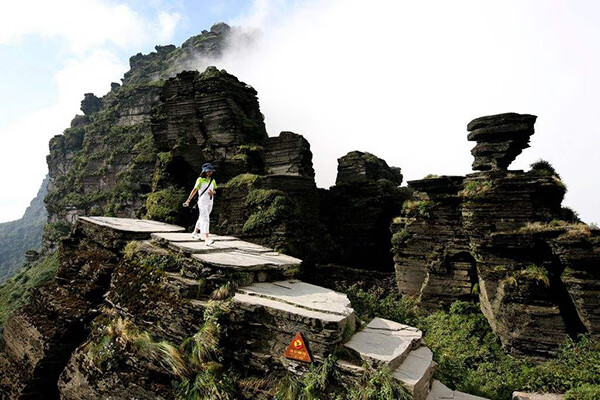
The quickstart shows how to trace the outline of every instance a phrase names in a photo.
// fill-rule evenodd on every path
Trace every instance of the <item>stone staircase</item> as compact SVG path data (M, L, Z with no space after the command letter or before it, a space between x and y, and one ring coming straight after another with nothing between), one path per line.
M237 289L232 300L230 339L234 347L233 357L248 367L265 371L283 367L298 374L306 370L302 363L284 358L285 349L297 332L302 332L307 340L314 359L318 362L337 349L343 348L353 356L338 361L339 367L348 374L357 375L364 371L363 362L375 368L388 367L393 375L411 394L415 400L474 400L483 398L450 390L432 377L436 366L431 350L424 345L421 331L416 328L377 317L357 331L358 322L347 295L325 288L293 279L301 263L299 259L276 252L269 248L228 236L210 235L215 242L209 246L202 241L195 240L181 228L149 221L101 217L82 218L86 224L94 224L117 231L132 233L128 235L153 246L178 253L196 262L204 275L221 277L223 272L250 273L252 283ZM193 298L199 287L197 277L187 277L180 271L167 271L165 274L171 287L185 297ZM191 300L201 308L206 304L203 300Z

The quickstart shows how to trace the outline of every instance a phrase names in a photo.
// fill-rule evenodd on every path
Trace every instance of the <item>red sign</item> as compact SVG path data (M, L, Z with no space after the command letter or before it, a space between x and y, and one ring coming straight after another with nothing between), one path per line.
M313 362L311 354L306 341L303 336L301 332L298 332L289 345L286 350L284 356L289 359L304 362L311 363Z

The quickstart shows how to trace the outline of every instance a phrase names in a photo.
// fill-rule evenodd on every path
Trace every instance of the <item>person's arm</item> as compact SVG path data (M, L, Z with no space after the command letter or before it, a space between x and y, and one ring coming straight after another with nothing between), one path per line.
M213 189L209 190L209 194L212 198L216 192L217 186L216 181L213 180L212 184L212 188Z
M190 202L196 194L197 193L197 189L194 187L185 203L183 203L184 207L188 207Z

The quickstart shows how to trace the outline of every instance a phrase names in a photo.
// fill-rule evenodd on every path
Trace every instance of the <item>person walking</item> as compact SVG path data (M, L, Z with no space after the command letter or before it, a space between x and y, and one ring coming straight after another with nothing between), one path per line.
M200 193L198 199L199 217L195 226L194 232L192 234L192 238L200 240L205 240L206 245L212 245L215 241L209 238L210 216L213 206L213 201L217 184L212 176L215 171L211 163L205 163L202 167L201 176L197 179L194 187L183 206L187 208L194 197L196 193Z

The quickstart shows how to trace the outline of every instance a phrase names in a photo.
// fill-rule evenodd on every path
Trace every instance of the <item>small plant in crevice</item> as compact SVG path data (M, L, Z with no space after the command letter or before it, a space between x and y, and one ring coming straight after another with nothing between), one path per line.
M365 371L356 384L352 386L348 392L347 398L350 400L410 400L413 398L401 384L398 380L393 377L388 367L383 367L376 370L364 365Z
M403 214L411 216L417 215L425 217L430 217L430 210L434 207L436 203L430 200L406 200L402 206L402 210Z
M388 319L410 325L414 325L419 320L419 312L415 300L395 292L391 293L386 293L385 289L378 287L372 288L366 291L356 284L346 288L339 288L339 290L347 294L353 308L358 316L363 319L367 319L377 317Z
M489 180L473 180L466 183L463 189L459 192L459 196L466 198L476 199L483 196L493 188L493 182Z
M527 279L536 281L546 287L550 287L550 282L547 269L546 269L535 264L529 264L525 269L519 272L519 274Z
M216 289L212 292L211 297L214 300L224 300L232 296L235 292L237 288L237 285L229 281L228 282L223 284Z
M339 399L343 390L341 383L341 375L337 365L337 357L330 355L319 365L312 364L307 371L300 377L294 376L287 374L280 379L279 384L275 387L273 399L278 400L328 400Z
M547 288L550 287L550 281L548 272L546 269L535 264L529 264L523 269L511 272L505 277L501 280L508 286L513 287L519 287L519 280L524 280L528 281L535 282Z
M529 165L531 169L530 169L529 173L536 175L547 176L555 176L560 180L560 175L556 172L555 168L551 164L551 163L543 159L539 159L539 160Z

